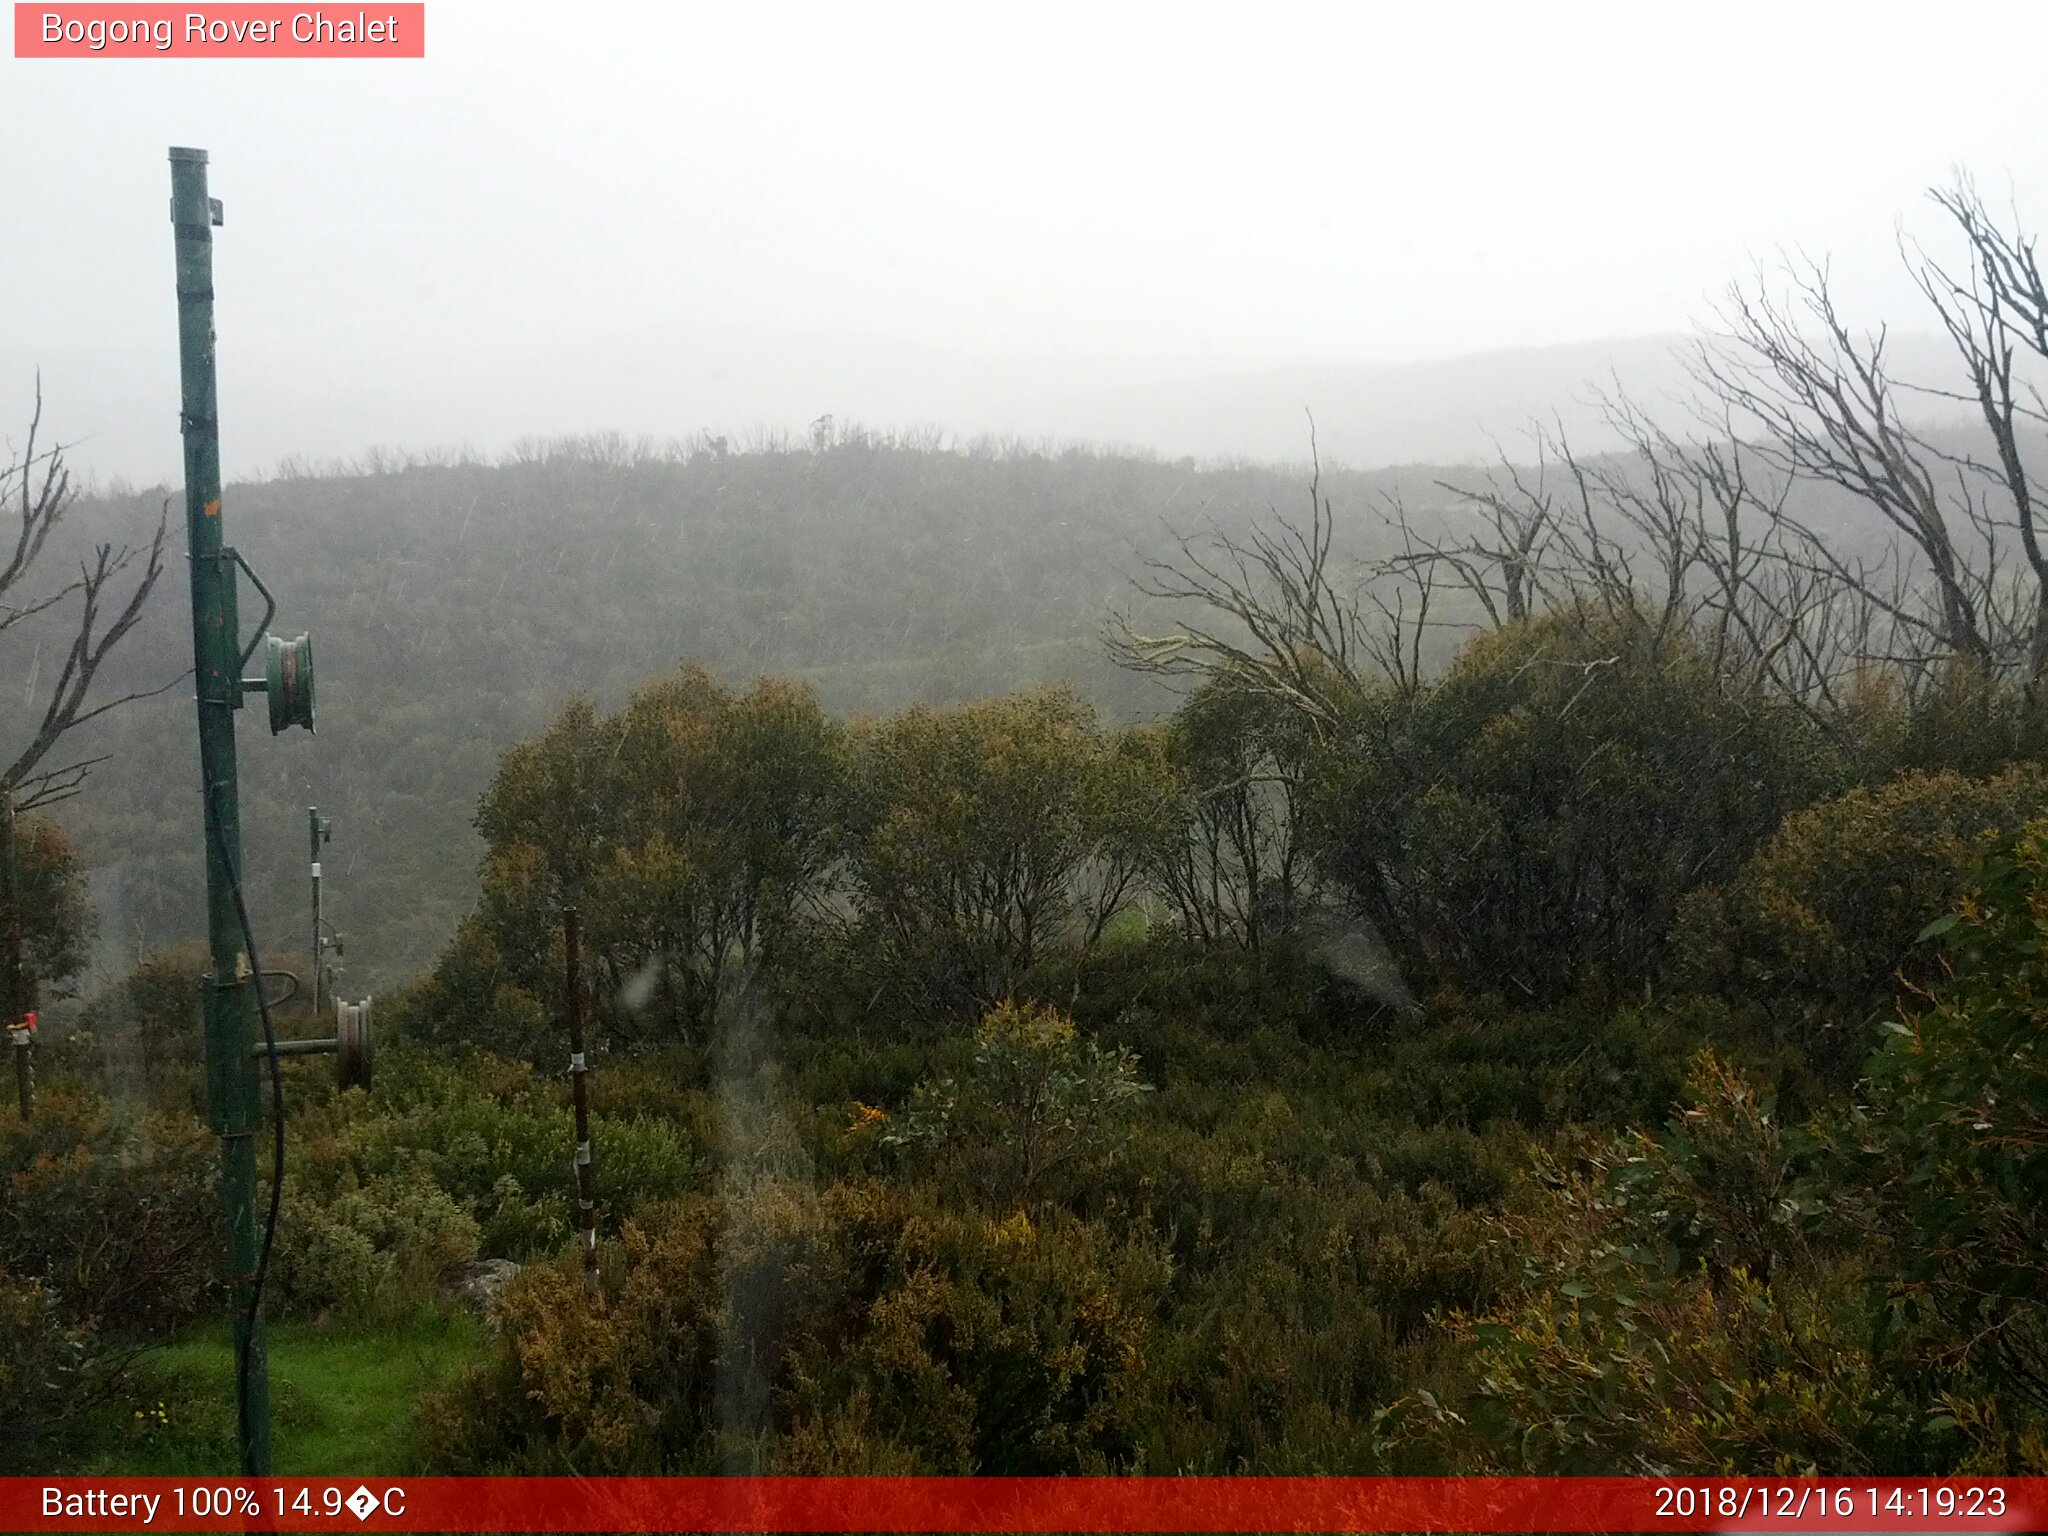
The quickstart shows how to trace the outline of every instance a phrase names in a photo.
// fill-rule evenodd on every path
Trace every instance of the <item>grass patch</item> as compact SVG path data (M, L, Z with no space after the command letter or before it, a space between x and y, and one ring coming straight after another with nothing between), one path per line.
M271 1327L268 1339L275 1472L285 1476L398 1475L419 1471L413 1421L419 1400L484 1355L484 1332L468 1313L428 1310L390 1327L342 1329L289 1321ZM234 1355L224 1323L196 1331L144 1357L90 1465L93 1473L136 1475L233 1475L239 1464L235 1432Z

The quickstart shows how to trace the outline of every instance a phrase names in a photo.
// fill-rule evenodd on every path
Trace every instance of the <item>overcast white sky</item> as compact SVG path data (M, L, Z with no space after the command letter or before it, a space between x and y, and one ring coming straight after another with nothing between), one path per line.
M1378 5L588 4L429 0L425 61L0 61L0 155L8 214L0 264L0 406L24 396L23 367L40 360L67 427L93 434L102 467L132 474L177 460L164 416L176 388L165 147L205 146L229 217L218 244L224 411L230 458L468 437L494 448L519 431L608 425L679 433L782 411L782 396L742 379L721 418L718 369L686 386L640 356L772 332L776 372L803 375L813 338L842 415L947 414L943 383L878 377L928 346L1089 381L1301 360L1380 364L1682 330L1726 282L1781 243L1832 253L1858 309L1913 324L1915 300L1893 256L1894 223L1959 162L2048 224L2048 5L1704 4ZM650 404L588 381L648 369Z

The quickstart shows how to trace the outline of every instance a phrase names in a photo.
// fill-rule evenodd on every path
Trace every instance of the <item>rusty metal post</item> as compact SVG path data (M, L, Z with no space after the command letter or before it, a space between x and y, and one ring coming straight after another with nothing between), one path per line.
M588 1103L585 1010L581 973L579 913L570 906L563 912L570 1035L570 1074L575 1136L574 1163L586 1293L594 1298L599 1294L596 1220Z
M33 1118L34 1094L34 1078L32 1061L33 1032L24 1026L12 1029L16 1062L19 1109L21 1119L27 1121Z
M20 1115L24 1122L32 1118L34 1097L33 1064L35 997L22 959L23 941L16 817L10 796L0 787L0 1017L9 1034L15 1061Z
M312 973L312 996L311 1011L314 1018L320 1018L324 977L324 954L327 946L323 929L322 908L322 872L321 849L323 842L331 840L331 823L320 816L316 807L309 807L309 828L312 905L312 928L310 958Z

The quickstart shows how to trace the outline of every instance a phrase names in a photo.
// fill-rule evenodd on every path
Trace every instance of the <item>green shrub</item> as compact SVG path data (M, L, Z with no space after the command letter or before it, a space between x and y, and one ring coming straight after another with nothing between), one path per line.
M1862 772L1875 781L1910 772L1956 772L1972 778L1990 777L2017 763L2040 760L2048 750L2048 717L2022 687L1986 683L1978 667L1957 657L1942 667L1916 697L1909 698L1898 678L1874 671L1856 677L1845 695L1839 723Z
M201 1121L188 1113L122 1109L92 1095L49 1092L40 1095L34 1121L0 1120L0 1268L41 1284L68 1316L122 1337L162 1331L191 1319L211 1304L225 1247L217 1189L218 1145Z
M1566 612L1492 631L1467 645L1442 680L1411 698L1390 693L1365 697L1320 770L1311 803L1314 850L1394 948L1409 979L1487 987L1511 994L1518 1006L1546 1003L1588 986L1635 989L1657 968L1679 902L1696 886L1728 877L1785 815L1838 783L1843 769L1814 726L1791 704L1732 692L1697 645L1634 616Z
M62 1072L56 1058L60 1052L73 1056L68 1066L78 1082L125 1099L147 1098L166 1105L178 1104L200 1112L204 1102L204 1049L201 1017L201 979L211 966L205 946L193 942L151 952L123 977L91 995L80 1010L70 1039L50 1042L44 1051L49 1060L38 1076Z
M1899 978L1922 986L1937 972L1938 956L1914 941L1927 921L1951 909L1963 893L1987 836L2048 810L2048 774L2028 764L1981 781L1951 773L1909 773L1873 789L1858 788L1796 814L1721 888L1699 893L1684 912L1673 949L1680 984L1719 992L1761 1007L1777 1031L1837 1083L1846 1083L1874 1045L1873 1016L1890 1013Z
M1412 1392L1397 1406L1398 1440L1461 1472L1585 1475L1933 1473L1952 1469L1969 1448L1953 1418L1935 1414L1935 1390L1912 1346L1873 1350L1882 1305L1855 1250L1827 1242L1820 1145L1777 1123L1768 1097L1708 1054L1694 1067L1686 1107L1661 1139L1639 1134L1539 1164L1548 1193L1534 1208L1503 1218L1494 1241L1525 1255L1525 1283L1499 1308L1453 1320L1470 1353L1466 1390L1454 1401Z
M1300 811L1314 739L1308 723L1297 710L1227 671L1196 689L1176 712L1164 737L1165 771L1154 794L1165 793L1169 833L1150 840L1152 877L1185 938L1206 946L1233 942L1254 950L1285 938L1299 911L1310 871L1301 838Z
M488 1050L514 1060L539 1061L565 1050L566 1033L553 1027L543 1000L513 980L513 973L487 924L475 915L462 922L429 975L387 1003L379 1021L393 1039L409 1039L436 1046Z
M858 723L851 732L853 762L846 831L849 877L859 916L848 961L889 984L891 994L930 1011L986 1005L1010 994L1035 960L1064 941L1094 944L1154 850L1166 791L1164 762L1139 739L1114 737L1103 730L1094 707L1069 688L1042 688L941 710L917 704L883 721Z
M502 1355L428 1410L429 1439L439 1464L456 1471L573 1465L587 1471L765 1468L811 1472L861 1467L953 1473L1035 1473L1114 1469L1132 1456L1131 1395L1144 1369L1148 1321L1167 1274L1161 1255L1136 1239L1114 1240L1067 1215L993 1222L952 1213L873 1181L847 1181L815 1195L769 1180L731 1200L703 1195L645 1213L606 1254L606 1302L591 1305L572 1266L535 1267L504 1295Z
M106 1386L112 1360L94 1325L70 1312L40 1281L12 1274L0 1265L0 1402L7 1404L7 1432L0 1436L0 1475L48 1474L63 1454L75 1429L96 1405Z
M930 1149L956 1163L956 1175L992 1195L999 1205L1040 1199L1086 1173L1120 1119L1150 1087L1139 1080L1135 1055L1126 1048L1108 1049L1077 1036L1072 1020L1056 1010L1029 1003L1004 1003L986 1016L976 1033L972 1058L964 1074L922 1083L903 1112L882 1137L887 1144Z
M326 1198L300 1196L287 1187L273 1267L279 1298L289 1305L359 1321L405 1315L453 1281L477 1255L480 1234L475 1217L434 1181L422 1160Z
M1902 1259L1897 1295L1909 1314L1937 1324L1946 1340L1943 1359L1974 1371L2008 1401L2007 1428L2016 1433L2030 1411L2036 1442L2048 1446L2048 1028L2048 820L2033 821L1979 868L1972 893L1940 927L1953 976L1934 985L1935 1005L1888 1027L1886 1045L1871 1061L1869 1114L1856 1140L1872 1149L1863 1176L1883 1198L1878 1223L1900 1233Z
M17 888L19 956L27 977L40 978L53 997L70 996L68 985L87 965L98 920L89 889L86 864L60 824L47 816L18 816L10 805L0 809L0 838L12 841L10 869Z
M1459 1471L1519 1475L1928 1475L1952 1469L1968 1446L1925 1406L1900 1390L1866 1347L1873 1321L1860 1294L1802 1282L1768 1283L1738 1267L1720 1284L1648 1270L1628 1255L1602 1253L1603 1273L1529 1293L1520 1305L1464 1326L1480 1387L1456 1406L1418 1397L1403 1403L1407 1430Z
M313 1205L334 1202L363 1188L424 1186L447 1198L476 1228L471 1241L482 1256L525 1259L546 1251L565 1237L572 1223L574 1126L565 1086L538 1076L529 1065L488 1056L399 1048L380 1063L379 1085L371 1095L344 1095L301 1113L295 1133L299 1150L288 1191ZM692 1186L697 1161L677 1126L658 1117L595 1115L592 1120L593 1165L601 1222L613 1224L642 1202L671 1198Z

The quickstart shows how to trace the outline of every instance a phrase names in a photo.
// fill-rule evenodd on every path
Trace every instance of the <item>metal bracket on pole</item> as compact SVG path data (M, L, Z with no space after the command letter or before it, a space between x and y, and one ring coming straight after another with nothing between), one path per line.
M276 1041L274 1049L259 1040L252 1047L252 1055L261 1060L273 1054L279 1058L332 1054L337 1057L337 1078L340 1089L358 1087L367 1090L371 1087L374 1053L372 1026L372 999L366 998L355 1005L336 999L335 1006L337 1034L332 1037Z
M241 653L236 668L238 675L267 636L270 624L276 615L277 605L273 596L257 574L235 548L224 548L221 557L231 562L245 574L265 601L265 612L248 644ZM248 680L244 679L245 690Z

